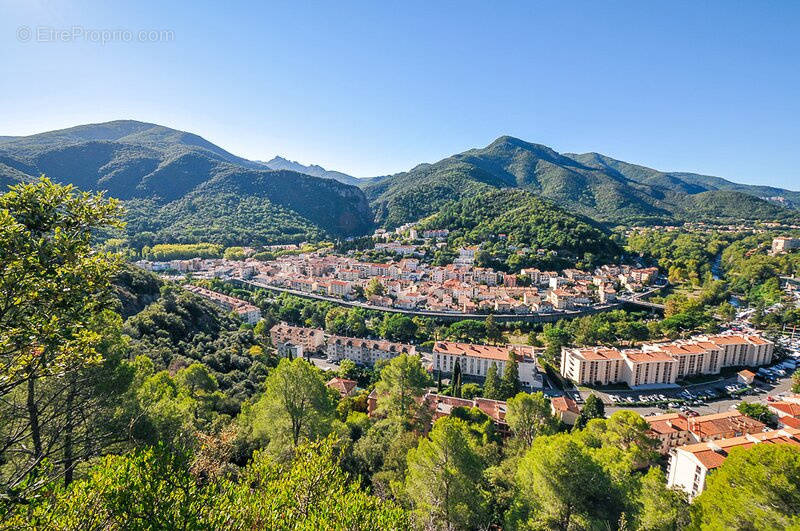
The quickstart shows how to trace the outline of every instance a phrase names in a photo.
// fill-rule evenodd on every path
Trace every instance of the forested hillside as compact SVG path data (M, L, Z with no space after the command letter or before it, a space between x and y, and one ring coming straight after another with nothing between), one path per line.
M694 202L686 199L688 194L706 192L722 201L731 197L710 192L723 188L724 182L730 185L727 189L739 191L755 197L782 195L791 199L796 192L735 184L719 179L688 174L667 174L595 154L579 155L562 155L547 147L504 136L484 148L470 150L431 164L420 165L407 172L368 181L362 185L376 213L376 221L390 227L434 213L447 201L473 195L488 188L517 187L537 193L572 211L599 221L618 224L670 223L691 220L715 221L713 210L707 208L707 201ZM738 210L732 204L729 210L735 217L768 221L778 218L797 218L797 212L786 212L777 207L770 209L756 201L759 206L754 214Z
M609 260L619 255L621 250L602 229L590 220L570 214L549 201L544 200L525 190L507 189L491 190L467 197L443 207L440 211L420 223L419 229L433 228L451 230L449 241L454 245L482 244L482 251L490 254L493 262L505 262L503 269L516 269L527 266L525 254L535 254L538 249L557 252L563 257L570 257L574 260L588 258L587 265L603 259Z
M0 141L0 185L33 180L43 173L57 182L70 183L87 190L106 190L110 196L128 201L128 239L147 233L147 244L208 241L232 245L287 243L318 239L324 235L335 237L364 234L372 228L372 215L363 193L357 188L330 179L313 177L290 171L271 171L260 164L233 155L196 135L152 124L130 121L118 121L83 126L25 137L10 137Z

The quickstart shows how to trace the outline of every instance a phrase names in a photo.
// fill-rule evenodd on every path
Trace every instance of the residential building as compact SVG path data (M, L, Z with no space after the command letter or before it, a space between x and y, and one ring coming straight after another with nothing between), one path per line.
M261 313L259 308L249 302L204 288L186 283L183 287L188 291L207 299L224 310L234 312L244 321L249 324L256 324L261 318Z
M763 432L766 427L764 423L744 415L737 410L732 410L725 412L699 416L688 419L688 428L696 442L701 442L742 436L746 434L754 434Z
M667 414L647 416L643 418L650 426L649 435L654 438L658 439L660 443L659 450L662 455L666 455L673 448L694 442L689 431L688 418L681 413L667 413Z
M357 388L357 382L354 380L338 377L334 377L326 383L327 387L335 390L339 393L341 398L354 395Z
M772 255L779 254L789 252L796 249L800 249L800 238L782 237L778 237L773 239L771 250Z
M574 425L580 414L580 410L574 400L568 396L564 395L564 396L555 397L551 399L551 413L562 422L568 425Z
M689 340L682 340L669 343L644 344L638 349L621 350L601 347L579 348L563 348L560 369L563 376L579 384L592 385L602 385L625 383L631 387L644 386L667 386L675 384L677 380L705 374L718 374L723 367L736 366L757 366L769 363L773 355L773 343L759 336L753 335L729 334L730 335L698 336Z
M733 449L738 448L746 449L758 444L788 444L800 447L800 430L793 428L785 428L778 430L744 435L731 438L721 439L678 447L671 450L667 477L668 487L684 490L692 499L704 491L709 474L720 467Z
M358 364L371 366L379 360L389 360L401 354L416 355L416 346L406 344L396 343L384 340L375 340L355 338L332 335L327 338L325 351L329 360L336 361L344 359L349 359Z
M273 345L278 349L279 355L285 355L289 353L288 348L292 346L301 348L300 357L305 352L319 352L325 344L325 335L322 329L300 327L287 324L288 323L278 323L270 329L270 337ZM296 356L298 351L291 351L292 356Z
M518 365L519 379L522 386L532 388L541 388L543 384L543 379L538 369L533 348L519 345L495 346L441 341L437 341L434 346L433 353L433 368L451 375L457 360L459 364L463 375L478 378L485 378L492 364L496 365L499 375L503 374L510 355L513 354Z
M781 426L785 427L800 428L800 400L790 401L788 399L785 401L769 402L767 405L770 411L777 416L778 422Z

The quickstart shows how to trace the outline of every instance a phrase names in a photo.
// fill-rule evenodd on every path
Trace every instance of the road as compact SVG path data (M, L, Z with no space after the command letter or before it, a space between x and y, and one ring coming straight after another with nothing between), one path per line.
M378 311L403 314L413 316L429 317L447 321L457 321L467 319L484 320L489 314L473 314L453 312L441 312L422 310L409 310L397 308L379 306L357 301L350 301L339 298L323 295L304 292L287 288L277 287L259 282L234 278L227 280L237 283L243 287L259 288L293 295L306 298L334 303L342 306L355 307ZM620 299L620 302L593 306L582 310L566 310L550 313L520 314L491 314L499 322L519 321L532 322L555 322L561 319L570 319L616 309L633 302Z

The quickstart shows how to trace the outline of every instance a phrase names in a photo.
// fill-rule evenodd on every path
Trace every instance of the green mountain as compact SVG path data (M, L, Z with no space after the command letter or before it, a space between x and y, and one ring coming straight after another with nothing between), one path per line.
M555 251L562 257L582 258L591 254L591 261L612 259L620 254L621 250L610 238L608 233L591 220L567 212L553 203L525 190L513 188L487 190L446 205L440 211L421 222L418 229L435 228L446 228L450 230L450 242L460 244L480 244L493 255L495 260L504 261L507 266L502 269L518 269L515 264L524 267L523 259L517 251L528 247L530 255L541 249Z
M512 187L525 189L552 200L571 211L602 222L628 224L661 223L706 218L704 209L696 210L696 203L685 198L700 193L718 194L721 185L718 181L714 188L700 176L688 177L684 174L666 174L594 154L580 155L563 155L547 147L504 136L484 148L471 150L447 158L433 164L422 164L405 173L372 179L362 185L376 213L376 222L390 227L432 214L449 202L494 188ZM764 207L756 210L765 216L764 220L792 218L796 213ZM760 188L728 183L742 193L759 196ZM768 192L791 197L799 193L775 189ZM732 204L728 212L735 218L739 215ZM741 219L752 219L749 213L741 213ZM731 198L721 194L718 201Z
M268 170L262 164L238 157L196 135L153 124L126 120L81 126L24 137L3 137L0 141L0 185L34 179L43 173L57 182L68 182L86 190L107 190L110 195L126 201L129 209L127 234L132 238L144 231L152 234L150 242L181 242L210 241L229 244L252 244L293 242L322 237L365 234L372 228L372 215L365 197L359 188L335 181L294 172Z

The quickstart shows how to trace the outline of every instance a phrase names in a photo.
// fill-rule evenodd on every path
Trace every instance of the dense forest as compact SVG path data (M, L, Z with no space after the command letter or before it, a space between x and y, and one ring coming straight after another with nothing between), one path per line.
M800 449L779 445L762 445L735 453L709 478L706 492L690 503L681 492L669 490L646 422L636 413L621 410L606 418L600 400L587 399L576 429L568 430L552 416L548 399L541 393L518 392L513 362L505 374L491 378L482 392L508 398L506 417L511 433L504 439L481 410L460 408L431 424L430 409L418 398L438 384L417 356L401 355L375 369L354 396L343 397L324 385L328 376L304 359L275 359L265 336L268 321L251 328L195 297L140 271L124 268L116 255L92 249L92 233L120 223L120 203L43 180L14 188L0 198L0 295L0 415L0 526L7 528L76 529L481 529L785 529L797 527L800 502ZM366 324L372 317L286 301L259 301L269 306L271 319L285 317L348 332ZM451 324L446 333L490 341L502 333L490 320ZM380 333L407 338L430 323L383 318ZM634 316L621 313L608 317L609 335L627 328L632 336L645 334ZM366 396L373 388L378 398L374 416L366 415ZM458 383L451 391L457 395L476 391ZM342 363L341 374L349 377L358 368ZM578 327L573 341L591 340ZM603 330L599 320L584 326Z
M418 229L447 229L451 231L448 242L451 248L463 245L481 244L482 256L478 256L479 265L493 265L499 269L516 271L524 267L535 267L537 263L544 260L538 250L552 251L564 258L567 264L579 261L587 268L603 261L609 261L619 256L621 250L610 238L608 234L589 220L568 213L551 202L542 199L527 191L515 189L502 189L481 193L448 205L419 224Z

